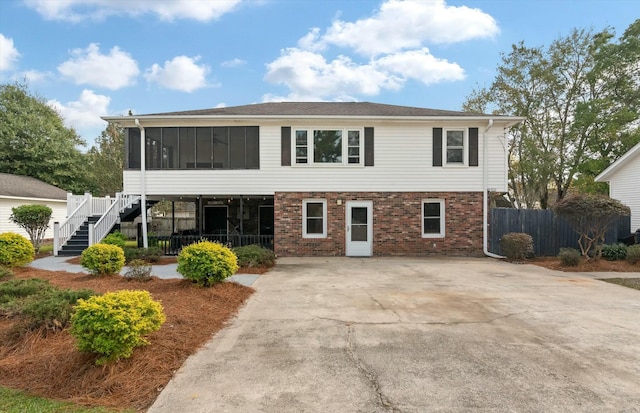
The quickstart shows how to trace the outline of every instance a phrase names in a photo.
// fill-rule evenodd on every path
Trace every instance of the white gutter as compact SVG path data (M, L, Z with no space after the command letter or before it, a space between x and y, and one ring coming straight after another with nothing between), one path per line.
M135 124L139 129L141 133L140 138L140 147L141 155L140 153L141 168L140 172L141 200L140 198L142 217L142 227L143 247L148 249L148 238L147 219L146 196L146 156L145 152L146 148L146 140L145 129L141 126L138 118L135 118Z
M488 146L487 133L493 125L493 119L489 119L488 125L483 132L483 253L487 256L494 258L501 259L506 258L488 251Z

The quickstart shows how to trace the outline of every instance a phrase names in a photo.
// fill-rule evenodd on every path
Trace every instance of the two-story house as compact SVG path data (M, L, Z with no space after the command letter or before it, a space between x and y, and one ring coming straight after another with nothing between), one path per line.
M203 236L235 232L272 237L275 253L282 256L338 256L405 255L481 255L486 247L487 192L507 192L507 135L510 128L523 118L370 103L283 102L178 112L128 116L109 116L102 118L126 128L126 156L123 194L142 196L143 200L191 201L196 204L196 226L191 233Z

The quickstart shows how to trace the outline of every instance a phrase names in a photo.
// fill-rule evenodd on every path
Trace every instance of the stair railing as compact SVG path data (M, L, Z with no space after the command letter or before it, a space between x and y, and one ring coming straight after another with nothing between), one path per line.
M54 245L53 250L54 256L57 256L62 247L71 237L86 220L91 213L91 194L85 193L84 199L62 223L54 222Z
M118 221L120 212L138 200L141 197L132 195L124 195L120 193L116 193L115 199L111 198L108 198L111 202L110 206L103 212L101 218L93 224L89 223L88 238L88 242L89 246L93 245L101 241L111 230Z

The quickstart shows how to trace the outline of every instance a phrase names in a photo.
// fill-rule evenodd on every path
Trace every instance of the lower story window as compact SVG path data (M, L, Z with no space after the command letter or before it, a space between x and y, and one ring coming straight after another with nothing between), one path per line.
M441 238L445 236L444 200L438 199L428 199L422 201L422 238Z
M325 238L327 235L327 215L326 200L307 199L309 200L303 200L303 238Z

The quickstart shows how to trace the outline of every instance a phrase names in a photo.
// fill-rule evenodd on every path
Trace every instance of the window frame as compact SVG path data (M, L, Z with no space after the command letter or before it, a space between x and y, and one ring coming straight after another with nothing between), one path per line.
M446 212L445 208L446 204L444 199L429 198L421 200L421 210L420 214L421 218L421 228L422 238L444 238L446 233L445 222L445 218ZM440 231L437 233L425 233L425 227L424 223L425 219L425 204L434 204L437 203L440 205L440 215L439 219L440 223Z
M297 127L292 125L291 130L291 153L293 153L291 166L298 167L353 167L364 166L364 127L342 127L320 126L316 127L304 126ZM318 162L314 162L315 154L314 131L341 131L341 162L328 163ZM349 132L357 131L359 139L358 146L359 158L357 163L349 163L349 147L353 148L356 146L349 146ZM299 131L305 131L307 140L306 148L307 152L306 162L298 162L297 151L298 144L296 139Z
M302 234L303 238L327 238L327 199L302 199ZM322 226L323 230L322 233L308 233L307 230L307 204L322 204Z
M451 127L447 128L443 128L442 145L442 167L465 167L469 166L469 158L468 154L469 150L469 135L468 128L460 127ZM461 148L462 152L462 162L449 162L448 160L447 153L449 148L447 136L449 132L462 132L463 136L463 143ZM458 146L455 146L450 149L458 149Z

